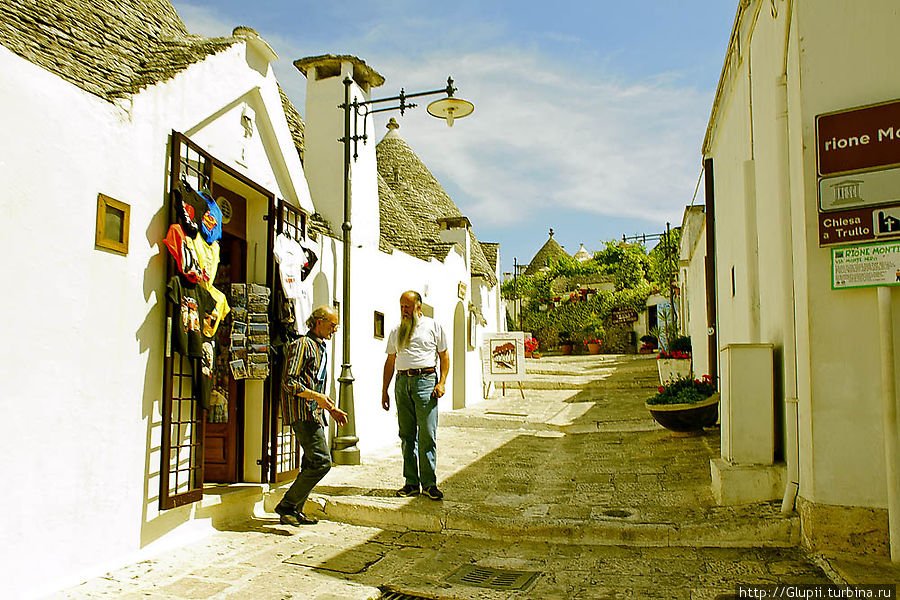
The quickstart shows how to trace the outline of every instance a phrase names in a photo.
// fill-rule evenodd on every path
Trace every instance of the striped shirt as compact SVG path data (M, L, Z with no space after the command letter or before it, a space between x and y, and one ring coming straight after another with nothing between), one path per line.
M320 408L314 399L302 398L297 395L308 389L324 394L326 383L326 372L327 358L325 342L310 333L291 342L285 346L285 358L281 392L282 416L285 423L291 424L298 420L318 422L327 426L324 410Z

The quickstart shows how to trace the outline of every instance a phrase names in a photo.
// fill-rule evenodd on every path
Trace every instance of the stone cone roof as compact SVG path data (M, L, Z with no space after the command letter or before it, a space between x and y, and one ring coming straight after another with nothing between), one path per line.
M577 252L574 254L574 258L580 262L584 262L592 259L592 255L585 247L583 243L581 243L579 248Z
M541 247L532 259L525 271L523 275L533 275L539 272L544 268L553 263L561 258L571 258L566 252L553 238L553 233L551 229L550 236L546 243Z
M288 97L279 83L278 88L283 108L295 147L302 163L304 159L305 143L305 125L299 112Z
M187 67L227 48L237 42L238 38L208 38L190 35L172 5L166 0L21 0L0 2L0 43L16 54L90 93L110 101L131 95L146 87L169 79Z
M430 171L397 132L396 124L392 122L388 132L376 147L381 221L379 248L386 251L396 248L424 260L435 258L443 260L453 245L442 241L439 232L438 220L444 218L464 217L456 205ZM471 275L483 277L491 286L496 284L497 279L483 250L481 244L470 230L471 246Z

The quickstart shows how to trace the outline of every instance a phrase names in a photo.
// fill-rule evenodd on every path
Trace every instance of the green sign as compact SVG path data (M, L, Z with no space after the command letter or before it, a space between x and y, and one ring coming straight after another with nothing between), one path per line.
M832 289L844 289L866 287L900 285L900 241L889 241L880 243L832 248Z

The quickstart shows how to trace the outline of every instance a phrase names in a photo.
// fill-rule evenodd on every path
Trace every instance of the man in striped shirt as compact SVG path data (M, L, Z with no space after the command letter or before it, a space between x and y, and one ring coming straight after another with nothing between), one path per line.
M280 523L296 526L303 524L315 524L317 520L304 514L302 510L309 493L331 468L331 459L326 440L327 411L338 424L346 424L348 414L335 406L334 402L325 394L327 358L325 341L331 338L340 323L337 310L327 306L322 306L313 310L306 323L309 329L307 334L289 343L285 348L285 361L282 382L281 399L283 420L290 424L303 450L300 473L275 509L280 516Z

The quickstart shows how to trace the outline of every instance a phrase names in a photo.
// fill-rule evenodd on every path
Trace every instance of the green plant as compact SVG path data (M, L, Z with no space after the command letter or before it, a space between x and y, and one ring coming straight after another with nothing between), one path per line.
M712 396L717 390L709 375L705 375L700 379L684 378L676 379L658 387L658 393L646 401L648 405L691 404L700 402Z
M692 349L691 338L686 336L676 336L669 346L670 351L674 352L691 353Z

